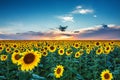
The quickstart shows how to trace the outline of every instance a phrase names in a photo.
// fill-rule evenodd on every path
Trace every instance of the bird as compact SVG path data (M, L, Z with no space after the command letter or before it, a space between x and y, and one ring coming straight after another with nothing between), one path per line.
M104 24L102 24L102 26L104 29L108 28L108 25Z
M59 30L63 32L66 31L66 30L68 26L61 26L61 24L58 28Z

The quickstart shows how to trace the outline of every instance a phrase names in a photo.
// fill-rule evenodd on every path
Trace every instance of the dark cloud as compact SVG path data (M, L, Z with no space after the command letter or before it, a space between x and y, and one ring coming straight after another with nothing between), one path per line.
M102 27L96 30L86 30L82 33L80 33L76 36L80 39L81 38L85 39L83 38L90 38L90 39L94 37L96 39L104 39L102 40L107 39L120 39L120 28L116 28L114 27L112 28L108 27L104 28Z
M5 41L5 39L16 40L39 40L43 39L41 40L48 39L54 39L52 40L57 39L65 39L63 38L68 39L79 39L77 40L84 39L90 39L88 40L92 39L105 40L111 39L110 40L116 39L120 40L120 26L114 26L112 27L101 27L97 29L96 28L83 30L79 30L72 32L74 33L70 32L64 32L64 33L52 31L53 32L47 31L49 32L38 32L30 31L22 33L10 34L2 34L1 32L0 37L0 39L4 39Z

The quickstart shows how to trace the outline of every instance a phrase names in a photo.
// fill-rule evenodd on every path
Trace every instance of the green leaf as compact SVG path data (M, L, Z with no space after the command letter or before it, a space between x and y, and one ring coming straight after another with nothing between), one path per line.
M76 75L77 79L82 80L84 80L82 76L79 74Z
M116 70L112 73L115 74L120 74L119 71L120 70Z
M6 79L5 76L0 76L0 80L2 79Z
M40 76L36 74L32 74L32 76L34 79L45 80L47 80L45 78Z
M53 77L55 75L53 73L49 73L47 77Z
M39 67L43 67L43 64L40 64Z

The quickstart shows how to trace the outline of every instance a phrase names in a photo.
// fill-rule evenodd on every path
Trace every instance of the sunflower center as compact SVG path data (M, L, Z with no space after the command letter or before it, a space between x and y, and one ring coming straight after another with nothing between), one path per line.
M63 53L63 50L60 50L60 53Z
M18 46L14 45L14 49L15 48Z
M76 56L79 56L79 54L76 54Z
M99 45L99 42L97 42L96 45Z
M5 46L8 47L7 43Z
M20 58L19 54L16 54L15 57L16 60L19 60Z
M7 49L8 52L10 49Z
M52 50L54 50L54 47L52 46L49 48Z
M99 53L102 51L99 49L98 52Z
M6 56L3 56L3 58L6 58Z
M108 46L106 50L109 50L109 48Z
M58 68L57 70L57 74L60 74L61 70L61 68Z
M16 54L18 51L19 50L15 50Z
M78 47L78 44L76 44L76 47Z
M24 60L25 63L28 64L32 63L34 61L35 57L32 53L28 53L30 54L25 55Z
M44 52L42 53L45 55L48 53Z
M45 47L45 50L47 50L47 47Z
M89 45L86 46L89 47Z
M69 50L67 53L70 54Z
M44 51L44 49L41 49L41 51Z
M0 47L0 50L2 50L2 47Z
M111 76L107 73L104 75L105 79L109 79L110 77Z

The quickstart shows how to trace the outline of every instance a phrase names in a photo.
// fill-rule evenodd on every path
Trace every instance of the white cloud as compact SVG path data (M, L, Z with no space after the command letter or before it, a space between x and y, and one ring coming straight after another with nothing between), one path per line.
M91 9L77 9L71 12L74 14L84 14L93 13L95 11Z
M94 10L92 9L84 8L80 5L79 5L75 7L75 9L65 16L57 16L57 18L62 20L62 22L74 22L74 15L79 14L84 14L82 15L87 14L89 14L94 12ZM93 17L97 17L95 14Z
M80 6L76 6L76 9L79 9L83 7L79 5Z
M74 17L72 16L58 16L57 18L61 19L63 22L74 22L73 18L74 20Z

